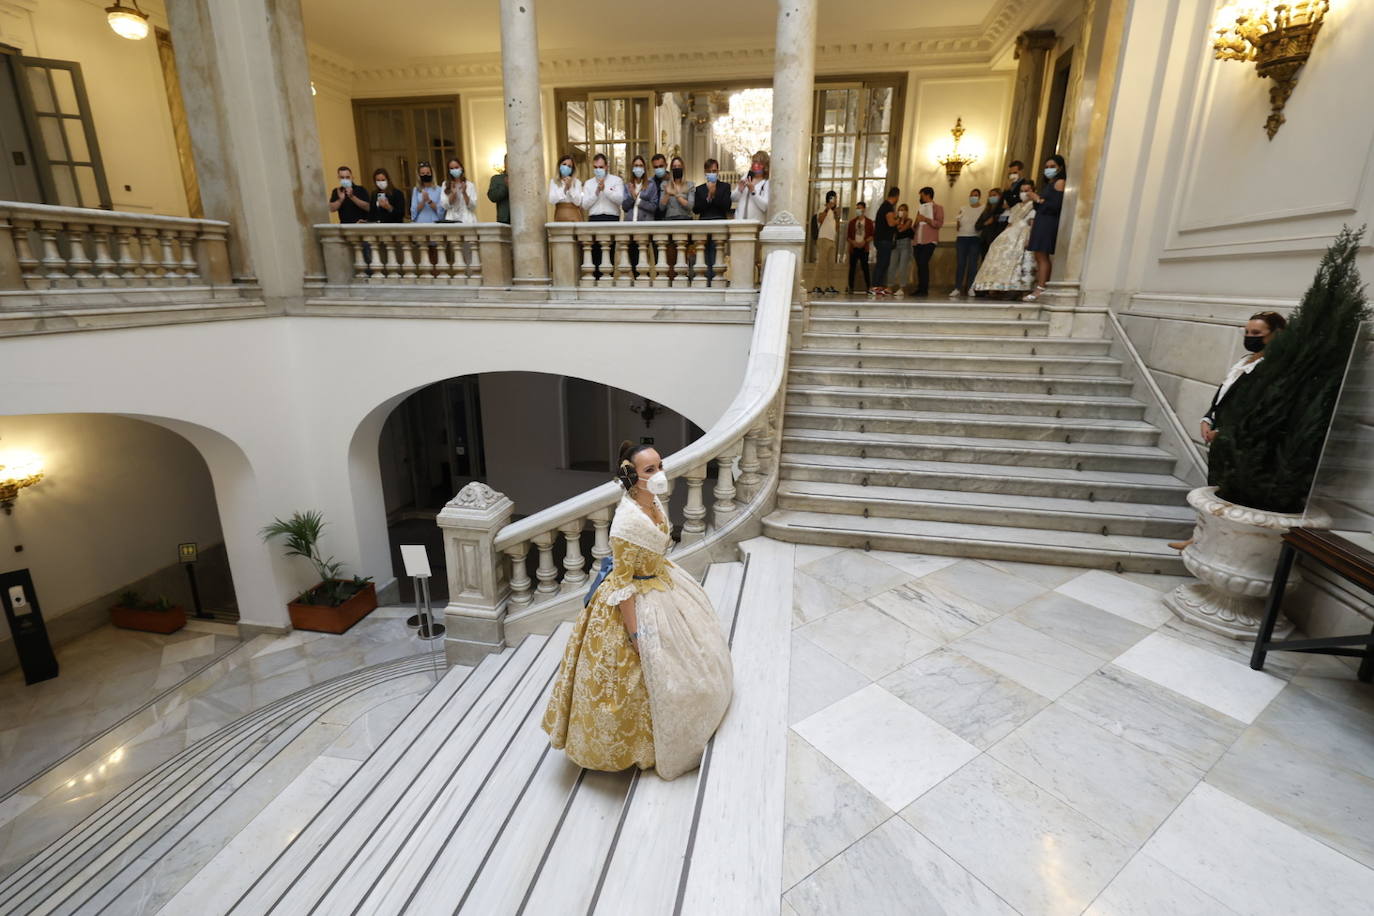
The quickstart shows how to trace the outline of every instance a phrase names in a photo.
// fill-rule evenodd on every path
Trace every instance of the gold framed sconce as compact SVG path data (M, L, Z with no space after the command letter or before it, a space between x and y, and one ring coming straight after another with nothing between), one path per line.
M0 507L7 515L12 513L13 505L20 490L37 483L45 476L41 460L35 455L24 453L0 455Z
M962 118L958 117L951 131L953 142L948 151L939 157L937 161L945 170L950 186L954 185L965 166L977 161L978 156L961 152L959 148L960 141L967 130L962 125Z
M1330 0L1300 0L1287 3L1253 2L1227 5L1218 13L1216 35L1213 47L1216 60L1232 60L1255 63L1257 76L1275 81L1270 88L1271 113L1264 124L1271 141L1285 120L1283 110L1296 84L1298 72L1310 56L1317 34L1330 7Z

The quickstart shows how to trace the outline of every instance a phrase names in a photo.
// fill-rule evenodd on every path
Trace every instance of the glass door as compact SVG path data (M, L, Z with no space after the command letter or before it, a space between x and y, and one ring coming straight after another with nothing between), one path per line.
M93 121L79 64L75 62L21 56L16 62L20 104L29 128L37 174L45 202L62 206L111 209L112 203L101 160Z
M559 93L561 151L565 149L575 157L581 179L590 177L590 159L598 152L607 155L609 172L623 177L627 173L634 155L642 155L647 160L654 151L655 114L653 92L618 91L601 93L574 91Z
M900 84L896 78L822 85L815 92L812 140L812 174L809 182L808 217L819 212L829 191L837 192L842 219L851 218L854 205L861 200L868 203L870 212L874 211L886 192L898 156ZM808 258L814 258L814 247L808 231Z

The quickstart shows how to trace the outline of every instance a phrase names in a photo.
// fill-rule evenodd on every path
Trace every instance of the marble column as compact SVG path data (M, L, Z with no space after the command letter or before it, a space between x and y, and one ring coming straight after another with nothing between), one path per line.
M500 0L501 47L506 139L510 168L507 178L510 198L513 250L513 286L546 286L549 281L549 265L545 226L547 215L547 189L543 147L538 43L534 0Z
M775 47L770 164L770 202L768 222L760 238L761 255L765 262L771 251L787 248L798 254L798 290L805 235L801 228L806 217L813 113L817 0L779 0Z
M206 217L230 221L230 260L236 279L258 281L270 306L285 312L303 299L305 280L323 276L323 257L311 225L328 222L327 189L322 172L320 147L310 92L309 67L299 0L240 0L228 5L206 0L168 0L166 5Z
M1015 54L1018 64L1009 125L1007 147L1002 162L996 164L998 169L1015 159L1023 160L1030 175L1035 176L1038 172L1034 158L1037 152L1038 142L1036 134L1048 54L1056 45L1056 36L1052 30L1030 30L1020 34L1016 39Z

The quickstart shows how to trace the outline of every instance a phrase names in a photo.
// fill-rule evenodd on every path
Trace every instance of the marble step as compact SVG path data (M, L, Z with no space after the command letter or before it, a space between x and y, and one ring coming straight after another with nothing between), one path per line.
M383 830L398 807L409 811L431 799L448 774L446 766L433 765L440 757L453 763L473 748L538 655L546 640L542 637L530 637L518 647L486 659L470 672L448 703L438 710L428 710L430 717L412 716L394 731L397 740L386 740L228 911L237 914L290 914L308 912L355 863L356 857L376 831ZM439 686L445 685L458 669L451 669Z
M884 369L972 373L983 375L1005 374L1054 377L1083 376L1120 378L1122 361L1105 356L1047 355L1030 356L981 353L954 353L946 351L892 351L870 348L858 351L851 347L844 349L807 348L793 350L789 364L794 368Z
M227 796L249 782L320 716L363 692L428 669L431 660L426 654L372 666L333 679L272 702L201 739L140 778L0 882L0 912L64 913L93 911L118 896L217 810ZM38 909L28 909L36 897L44 901Z
M859 433L848 431L784 427L783 452L836 455L860 458L894 458L914 460L1061 468L1067 470L1099 470L1170 474L1176 462L1172 455L1158 447L1150 446L1080 443L1070 445L1057 441L975 438L880 432Z
M980 301L967 301L942 303L938 301L878 302L831 301L813 298L806 307L811 318L911 318L964 319L1037 320L1043 317L1042 310L1033 303Z
M1055 418L1024 415L958 415L943 411L915 410L869 410L859 413L852 409L836 407L798 407L789 401L785 416L785 428L790 430L809 429L843 430L852 432L899 433L977 438L1016 439L1078 443L1156 445L1161 431L1147 422L1127 420L1098 420L1073 417Z
M1178 554L1159 539L991 525L885 518L870 518L779 509L763 520L764 533L773 538L791 543L911 552L982 559L993 559L1176 575L1188 574Z
M934 521L1146 537L1167 541L1187 537L1195 521L1194 513L1187 505L1137 504L971 491L859 485L824 481L783 480L778 489L778 509L817 513Z
M974 335L940 334L909 334L885 333L878 337L866 332L850 331L807 332L802 335L802 346L808 349L827 349L869 352L938 351L965 354L981 353L994 354L1107 356L1110 345L1108 341L1083 338Z
M859 485L984 492L1098 501L1184 505L1189 486L1171 475L1096 471L1067 471L1062 469L876 458L860 459L838 456L784 452L781 462L783 480L836 482Z
M869 368L807 367L793 366L789 371L789 384L811 387L861 388L865 390L933 389L972 392L1000 392L1037 395L1067 395L1128 397L1132 389L1131 381L1118 377L1072 376L1055 376L1031 374L987 374L975 371L962 372L942 370Z
M798 407L839 407L863 412L893 410L943 412L956 415L985 414L1129 420L1143 420L1146 408L1143 403L1127 397L1067 395L1022 395L1003 392L962 392L934 389L873 389L788 385L787 404Z
M1044 338L1048 335L1049 324L1048 320L1030 319L1010 320L994 318L959 317L955 318L905 317L872 317L865 315L858 318L834 317L812 317L807 326L809 332L820 334L850 332L872 336L946 334Z

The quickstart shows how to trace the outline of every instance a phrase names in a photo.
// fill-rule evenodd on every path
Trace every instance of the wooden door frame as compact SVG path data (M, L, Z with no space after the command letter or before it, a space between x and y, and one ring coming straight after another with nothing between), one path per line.
M451 103L454 112L455 138L454 149L462 156L464 135L461 106L461 96L457 94L421 95L400 97L360 98L351 99L357 154L361 160L368 148L365 124L365 111L371 107L393 107L406 108L433 107L441 103ZM414 182L414 174L407 176L392 176L393 186L410 188ZM370 179L374 165L366 165L360 161L356 167L358 176L366 175ZM445 171L441 167L433 166L436 177ZM418 157L412 171L418 168Z

